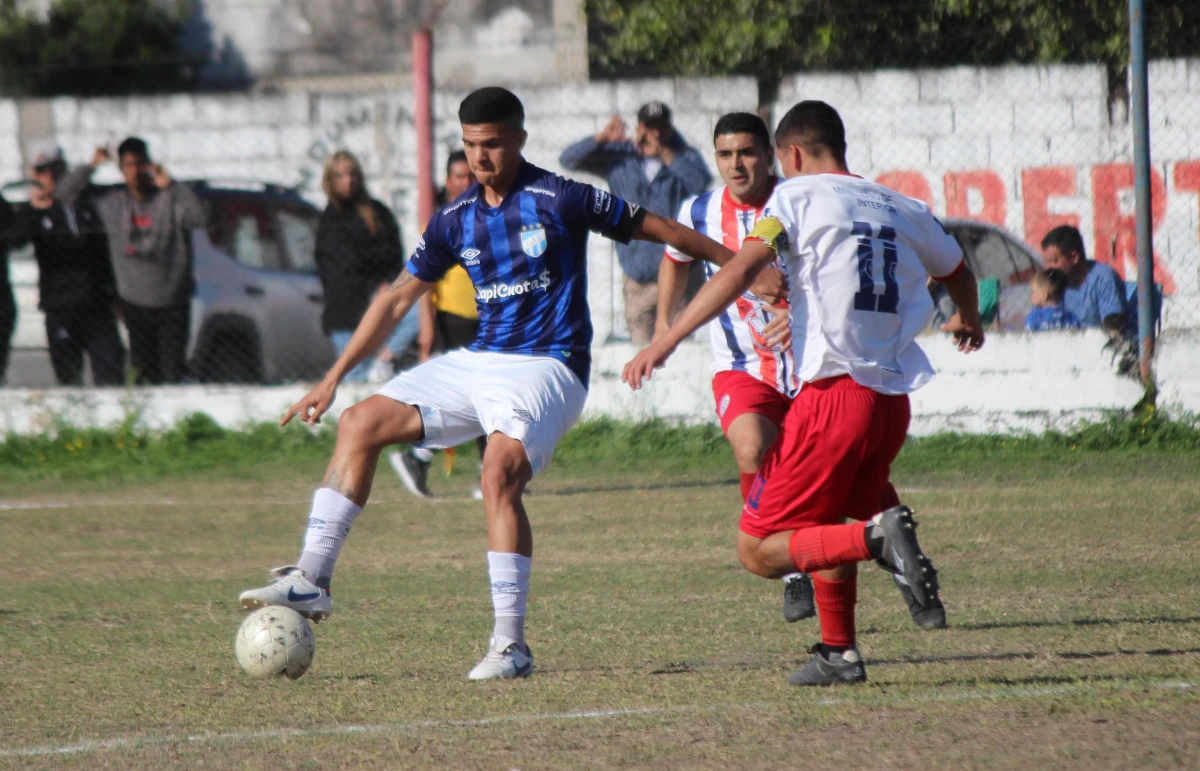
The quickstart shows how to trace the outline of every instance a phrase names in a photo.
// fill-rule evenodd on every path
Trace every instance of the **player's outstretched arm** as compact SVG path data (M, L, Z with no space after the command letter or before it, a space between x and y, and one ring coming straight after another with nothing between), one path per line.
M982 347L985 338L983 324L980 316L978 290L975 276L964 262L951 276L941 280L951 298L957 307L957 311L941 329L951 332L960 351L969 353Z
M635 390L639 390L644 380L650 379L653 370L662 367L680 342L705 323L716 317L753 283L759 272L776 258L776 251L761 240L746 241L741 250L706 283L669 330L625 366L621 379Z
M679 263L667 256L663 256L658 276L658 298L655 333L655 339L666 334L674 317L682 302L687 286L691 263Z
M733 259L735 253L716 241L678 222L646 212L633 238L667 244L690 257L723 266ZM773 304L787 298L787 282L783 272L773 267L760 272L758 278L750 288L753 294Z
M281 427L297 416L308 425L316 424L334 401L337 386L345 375L384 344L397 323L407 314L422 296L432 289L433 284L419 280L405 269L388 288L376 295L346 347L324 378L307 395L288 410L281 420Z

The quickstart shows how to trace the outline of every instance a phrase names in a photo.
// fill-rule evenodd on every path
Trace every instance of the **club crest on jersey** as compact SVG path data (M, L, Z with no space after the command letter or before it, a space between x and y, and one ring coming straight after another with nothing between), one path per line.
M548 244L545 229L540 223L522 227L520 234L521 247L524 252L531 257L535 258L541 256L547 249Z

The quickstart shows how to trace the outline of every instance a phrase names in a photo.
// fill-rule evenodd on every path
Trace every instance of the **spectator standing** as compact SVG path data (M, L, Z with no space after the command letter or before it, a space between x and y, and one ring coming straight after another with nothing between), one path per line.
M1032 332L1083 328L1078 319L1064 307L1063 299L1070 282L1067 274L1058 269L1046 269L1035 274L1031 282L1031 300L1034 308L1026 318L1026 330Z
M464 267L454 265L426 298L430 298L438 343L444 351L466 347L475 341L479 326L478 311L476 306L474 286ZM476 181L471 171L464 151L459 150L451 154L447 160L446 183L439 196L441 206L448 205L466 193ZM427 359L429 351L423 344L422 356Z
M186 354L190 328L190 303L195 287L189 231L206 226L206 209L192 190L175 181L162 165L152 163L146 141L130 136L118 146L117 160L125 185L89 195L106 233L120 311L129 335L131 364L138 384L168 384L182 381L186 373ZM94 169L111 158L107 148L97 148L91 164L68 171L57 183L55 198L66 206L75 205L88 190Z
M54 199L58 183L67 170L61 149L51 141L33 147L32 179L36 182L28 203L17 208L10 234L11 242L15 247L32 241L39 272L39 307L44 313L49 355L59 385L83 385L83 353L88 355L96 384L103 386L119 385L124 381L125 351L118 332L115 310L116 292L107 239L98 214L87 197L67 203Z
M670 107L660 102L650 102L640 108L637 115L638 122L632 141L628 138L624 121L617 115L597 134L574 143L561 154L560 163L565 169L592 173L606 178L612 194L664 217L674 217L684 199L701 194L709 187L712 177L700 153L688 145L672 124ZM643 241L617 245L618 258L625 276L623 291L626 321L633 342L640 347L650 344L655 328L657 301L657 275L663 252L661 245Z
M16 315L16 306L9 277L7 232L13 217L12 209L8 202L0 194L0 385L5 384L12 337L15 329Z
M427 318L432 317L438 344L443 351L465 348L476 341L479 327L474 285L465 269L457 264L448 270L443 279L436 283L432 292L421 299L423 313ZM388 455L389 462L409 492L418 498L431 498L432 494L427 485L428 471L435 452L427 448L412 447L406 450L391 451ZM450 154L447 162L446 183L439 195L439 204L444 207L464 196L476 183L465 153L461 150ZM424 337L429 325L423 321L421 347L422 360L429 359L435 336ZM487 436L476 437L476 443L481 465L487 445ZM475 499L482 500L482 486L477 484L471 493Z
M397 220L383 203L370 197L364 186L362 166L353 154L343 150L332 154L326 161L322 184L328 203L319 220L315 251L315 258L324 292L323 328L340 356L377 292L388 287L404 267L405 260ZM362 362L343 379L346 383L385 380L392 376L392 364L417 338L420 322L418 314L409 314L398 326L374 359Z
M1124 283L1112 266L1087 259L1082 237L1078 229L1069 225L1061 225L1052 230L1042 239L1043 261L1047 268L1063 271L1069 280L1063 298L1063 307L1074 316L1084 328L1102 327L1113 337L1132 337L1136 326L1136 309L1128 307Z

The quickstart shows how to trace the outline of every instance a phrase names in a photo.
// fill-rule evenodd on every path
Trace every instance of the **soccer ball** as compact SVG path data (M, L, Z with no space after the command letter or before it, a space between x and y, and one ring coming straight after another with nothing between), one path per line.
M315 641L312 630L307 620L294 610L280 606L267 606L252 612L242 623L235 637L234 646L238 664L252 678L265 678L280 675L290 680L298 679L305 674L311 664L315 650Z

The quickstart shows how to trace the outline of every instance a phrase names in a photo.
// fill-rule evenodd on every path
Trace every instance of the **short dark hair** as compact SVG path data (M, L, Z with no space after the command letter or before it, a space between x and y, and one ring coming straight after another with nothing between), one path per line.
M483 87L472 92L461 102L458 115L461 124L468 125L505 123L523 126L525 115L523 106L518 97L509 90L499 87Z
M1080 258L1086 259L1086 253L1082 235L1076 227L1069 225L1060 225L1048 232L1042 240L1041 245L1042 250L1054 245L1064 256L1069 256L1074 252L1079 254Z
M787 112L777 126L775 133L775 142L778 147L798 145L811 155L818 156L826 152L831 153L838 162L845 164L846 143L844 125L837 111L825 102L814 100L806 100L798 103Z
M467 157L464 150L457 150L450 153L447 159L446 168L446 173L448 176L454 164L459 163L468 163Z
M716 124L713 135L714 144L718 137L729 134L744 133L751 134L761 142L763 150L769 153L772 146L772 141L765 121L758 115L746 112L734 112L723 115Z
M143 161L149 162L150 158L147 143L143 139L136 137L128 137L119 144L117 154L118 159L127 154L131 154Z
M1070 282L1069 277L1066 272L1056 269L1046 269L1035 274L1031 282L1046 288L1048 299L1057 304L1062 302Z

